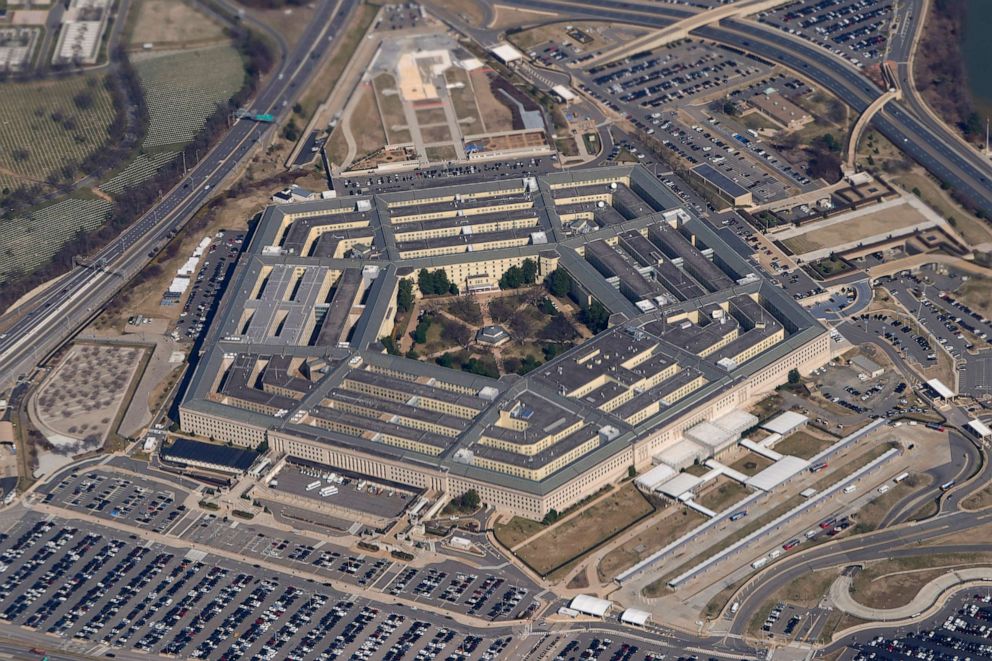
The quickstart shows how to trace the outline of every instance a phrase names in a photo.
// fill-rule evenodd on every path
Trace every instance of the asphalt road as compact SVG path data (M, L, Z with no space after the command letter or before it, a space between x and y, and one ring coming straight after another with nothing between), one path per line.
M148 251L165 243L172 231L180 229L215 192L218 185L237 168L272 126L239 119L217 144L174 189L165 194L156 205L92 258L90 264L105 264L103 268L79 267L62 278L52 289L31 302L27 314L5 331L0 343L0 386L31 369L34 363L70 334L112 296L120 286L139 271L149 260ZM288 111L318 67L330 41L336 37L359 0L320 0L307 30L292 50L287 53L267 84L250 104L252 110L281 116Z

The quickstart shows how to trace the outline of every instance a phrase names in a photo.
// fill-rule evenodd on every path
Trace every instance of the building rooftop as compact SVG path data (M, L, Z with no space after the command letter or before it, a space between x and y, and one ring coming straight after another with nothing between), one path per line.
M787 295L760 276L704 222L684 211L664 185L640 165L627 165L555 173L539 177L276 205L266 209L231 279L180 408L228 419L238 425L339 446L542 494L628 447L632 441L720 396L748 376L823 334L823 328ZM528 258L569 273L580 299L600 301L611 314L612 326L523 376L510 374L494 379L386 353L379 341L394 317L398 279L415 278L421 269L449 269L462 278L481 273L497 281L506 265ZM405 243L397 240L407 230L449 231L451 217L476 225L505 201L525 204L525 210L495 210L491 217L513 221L535 216L548 243L404 258ZM588 195L609 195L618 222L577 235L567 233L556 200ZM334 248L328 236L339 242L370 240L376 250L354 254ZM640 309L633 304L643 295L652 304Z

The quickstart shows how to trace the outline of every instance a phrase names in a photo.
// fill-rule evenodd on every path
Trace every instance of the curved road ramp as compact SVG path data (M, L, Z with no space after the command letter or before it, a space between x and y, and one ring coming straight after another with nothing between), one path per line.
M904 606L888 609L871 608L856 601L851 592L852 577L844 575L835 580L830 589L830 597L835 607L848 614L864 620L889 622L917 618L933 607L942 605L941 598L948 592L975 584L982 584L992 582L992 568L973 568L952 571L934 579L923 586L912 600Z

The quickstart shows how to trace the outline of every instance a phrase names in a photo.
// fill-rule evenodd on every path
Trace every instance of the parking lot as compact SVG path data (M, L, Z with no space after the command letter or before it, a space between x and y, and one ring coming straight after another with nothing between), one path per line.
M684 104L715 91L719 92L767 74L769 67L755 59L721 47L695 42L687 42L673 47L639 53L620 61L594 66L581 76L585 87L591 94L615 110L622 111L634 107L657 109L676 102Z
M773 11L763 13L759 15L761 21L820 45L860 67L880 61L885 56L889 28L892 17L892 2L888 0L801 0L785 4Z
M987 590L967 591L952 599L949 612L930 627L914 627L914 630L893 635L877 635L854 645L853 661L894 661L904 659L950 660L955 659L983 659L992 658L992 597Z
M0 560L4 575L0 588L0 616L5 620L76 641L193 658L239 659L312 658L398 659L408 654L413 659L498 657L508 638L485 640L433 623L404 607L385 609L329 589L232 562L114 537L101 530L88 530L44 520L31 514L0 537Z
M217 304L228 280L233 272L239 253L243 246L245 235L241 233L237 234L220 231L217 235L205 254L175 329L175 337L180 340L195 341L202 335L209 326Z
M334 188L338 195L365 195L410 190L423 186L427 181L432 185L458 185L502 178L519 178L547 173L554 169L554 163L551 157L538 157L527 159L499 161L462 165L436 165L418 169L414 171L378 176L344 175L334 178Z
M274 491L290 494L297 497L386 518L398 517L416 499L416 493L396 485L381 484L342 472L337 472L311 465L288 463L276 476L277 485L269 485ZM334 493L328 493L332 488Z
M168 533L187 513L187 507L182 502L189 492L156 481L127 474L102 470L82 470L66 474L59 482L43 487L44 502L56 506L78 509L99 517L120 521L130 525L160 533Z

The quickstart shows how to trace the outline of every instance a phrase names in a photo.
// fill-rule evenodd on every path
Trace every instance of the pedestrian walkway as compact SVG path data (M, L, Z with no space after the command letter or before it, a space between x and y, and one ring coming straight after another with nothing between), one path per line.
M836 608L848 614L864 620L889 622L914 618L937 604L943 595L955 587L992 581L992 568L957 569L934 579L923 586L912 600L904 606L888 609L871 608L856 601L851 592L852 577L841 576L831 585L830 594L831 600Z

